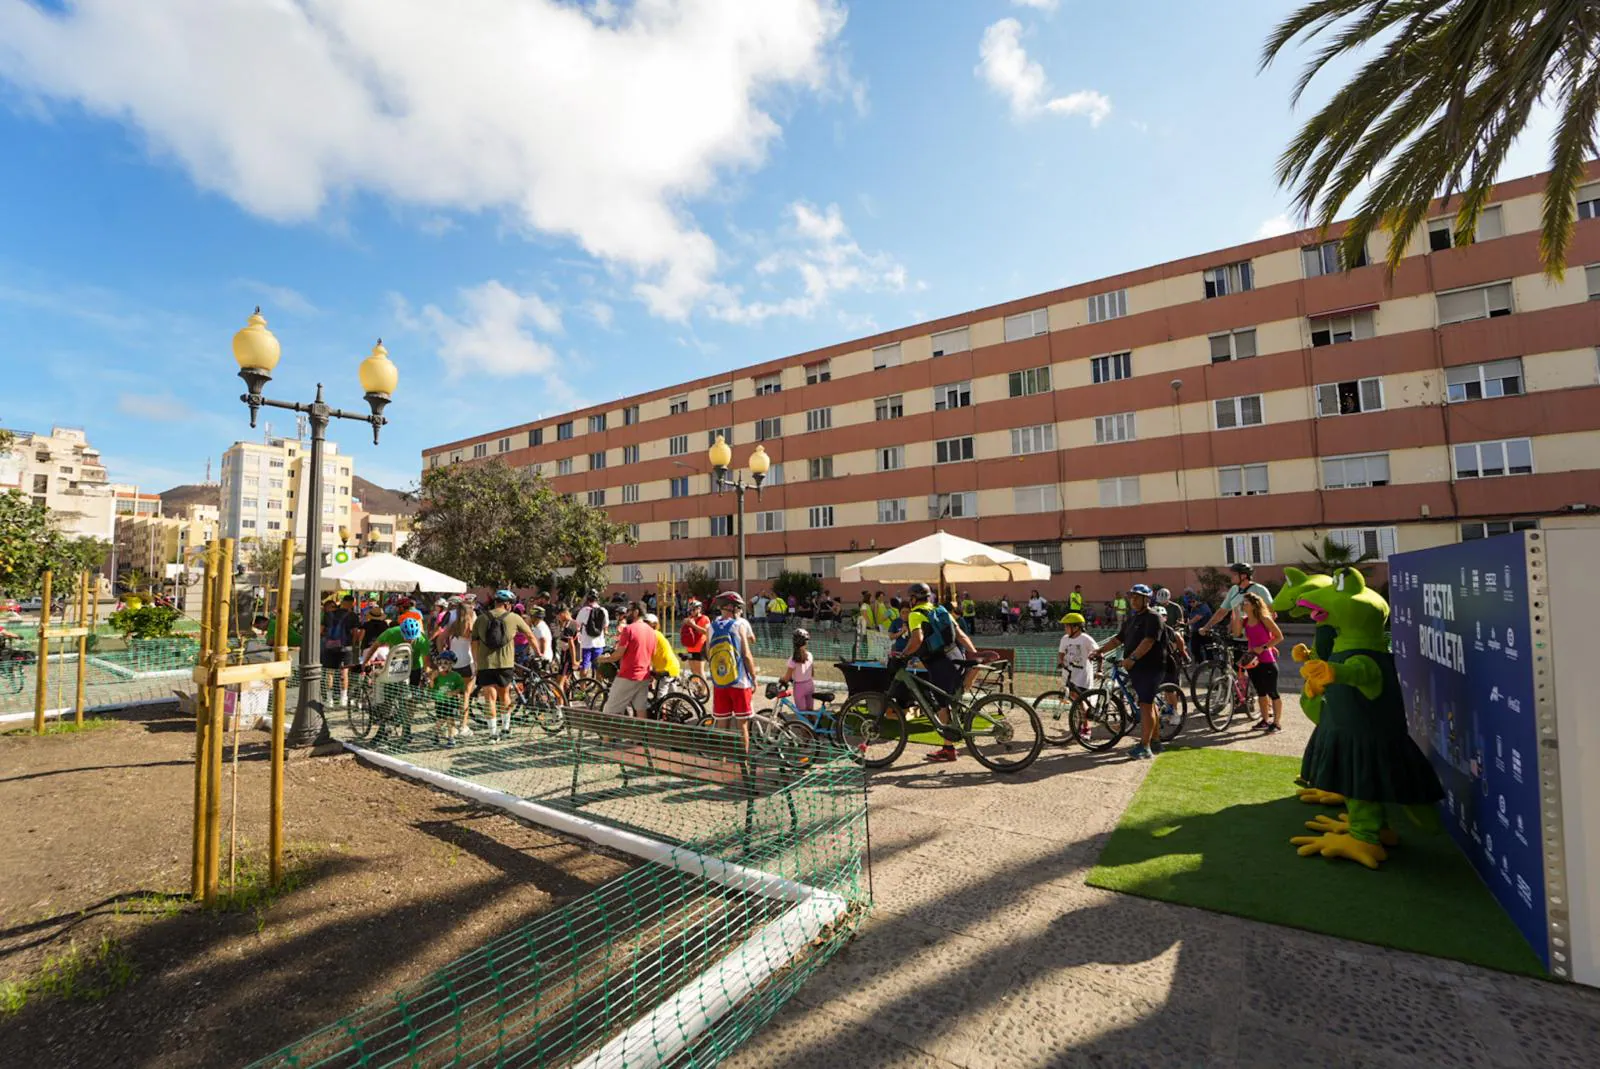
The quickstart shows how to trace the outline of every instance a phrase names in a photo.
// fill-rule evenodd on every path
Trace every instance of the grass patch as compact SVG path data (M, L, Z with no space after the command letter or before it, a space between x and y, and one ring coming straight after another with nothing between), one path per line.
M34 975L22 979L0 982L0 1015L17 1013L33 998L50 997L82 1002L94 1002L105 998L131 983L137 977L137 968L122 941L108 935L91 945L74 942L62 950L46 956Z
M74 720L60 719L47 720L42 734L49 735L74 734L109 729L114 727L120 722L112 718L96 717L88 717L80 724ZM4 733L9 736L32 735L36 732L30 727L14 728Z
M1169 750L1158 758L1086 881L1093 886L1529 975L1547 976L1535 954L1447 833L1424 833L1396 810L1391 820L1403 839L1376 873L1350 861L1298 856L1288 838L1306 833L1304 822L1334 809L1303 804L1290 793L1299 758L1203 748Z
M286 851L283 879L274 887L270 878L270 862L264 853L251 853L248 843L241 843L234 879L229 885L226 852L223 856L217 899L211 909L220 912L250 912L256 915L258 930L265 925L265 913L281 898L304 885L317 852L313 850Z

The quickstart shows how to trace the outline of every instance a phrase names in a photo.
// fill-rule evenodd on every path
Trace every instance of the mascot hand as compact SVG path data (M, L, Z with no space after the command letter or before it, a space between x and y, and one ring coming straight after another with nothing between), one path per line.
M1313 697L1319 697L1328 685L1335 681L1334 667L1326 661L1314 658L1303 664L1299 673L1305 681L1305 693Z
M1314 655L1313 651L1303 643L1297 643L1293 648L1291 652L1293 658L1296 662L1303 663L1313 659Z

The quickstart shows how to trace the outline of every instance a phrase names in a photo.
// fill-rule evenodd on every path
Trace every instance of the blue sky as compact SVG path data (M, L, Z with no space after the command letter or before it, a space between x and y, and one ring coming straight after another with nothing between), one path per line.
M1236 242L1288 226L1272 166L1295 126L1287 94L1301 56L1258 76L1255 60L1282 2L1092 4L1082 0L585 0L384 0L146 0L0 1L0 364L0 426L84 425L118 477L157 489L201 478L206 460L249 433L228 342L258 302L285 348L270 394L304 400L321 380L334 403L361 409L355 367L381 334L402 374L381 447L354 424L335 431L363 475L393 487L412 483L423 446L692 377ZM1515 149L1508 175L1543 169L1538 133Z

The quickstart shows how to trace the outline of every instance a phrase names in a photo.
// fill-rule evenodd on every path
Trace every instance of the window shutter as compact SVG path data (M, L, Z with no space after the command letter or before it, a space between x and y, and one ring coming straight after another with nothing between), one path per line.
M1224 399L1215 401L1216 424L1219 429L1226 429L1236 426L1236 417L1234 403L1234 399Z
M1338 415L1340 408L1337 384L1325 384L1317 386L1317 404L1319 416Z
M1359 386L1362 411L1377 411L1383 408L1381 380L1375 378L1361 380Z

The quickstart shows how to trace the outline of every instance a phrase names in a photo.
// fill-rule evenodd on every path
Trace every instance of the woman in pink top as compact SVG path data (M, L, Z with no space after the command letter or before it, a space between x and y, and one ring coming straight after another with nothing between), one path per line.
M808 649L809 633L804 629L796 629L793 634L793 654L787 665L781 683L792 684L794 704L797 710L810 711L813 707L814 677L814 660Z
M1278 687L1277 647L1283 637L1270 609L1259 595L1247 592L1242 598L1241 611L1235 618L1234 635L1242 633L1249 647L1245 663L1251 681L1257 693L1261 719L1255 726L1256 730L1275 732L1281 730L1282 702Z

